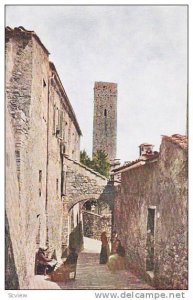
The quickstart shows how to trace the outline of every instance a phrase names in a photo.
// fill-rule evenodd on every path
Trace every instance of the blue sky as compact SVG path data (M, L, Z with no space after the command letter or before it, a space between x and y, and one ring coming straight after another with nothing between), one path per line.
M11 27L22 26L29 30L34 30L50 53L50 60L54 62L64 87L73 107L80 125L83 135L81 139L81 149L85 149L91 156L92 148L93 102L93 89L95 81L103 81L116 82L118 86L118 120L117 143L117 156L122 162L138 158L138 145L145 142L155 144L155 150L159 150L162 135L169 135L177 133L186 134L187 78L187 6L6 6L6 25Z

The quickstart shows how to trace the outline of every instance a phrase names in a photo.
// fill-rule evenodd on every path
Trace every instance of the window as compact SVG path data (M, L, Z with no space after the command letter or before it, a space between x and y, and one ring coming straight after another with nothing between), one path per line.
M64 115L64 111L60 110L54 105L53 110L53 134L57 136L56 137L60 139L64 139L65 137L65 124L68 124L66 123L65 122Z
M58 186L59 182L57 178L56 180L56 192L58 192Z
M39 197L41 197L42 187L42 170L39 170Z
M104 113L105 118L107 115L107 110L105 108Z
M43 80L43 87L46 87L46 83L44 79Z
M63 139L63 135L64 121L64 112L60 110L59 111L59 120L58 124L59 122L59 127L60 133L59 134L59 138Z
M53 134L57 133L56 132L56 107L54 103L53 110Z
M65 171L62 171L61 174L61 195L65 195Z
M43 182L42 181L42 170L39 170L39 183Z
M61 139L64 139L64 132L65 126L64 113L61 109L60 111L57 107L57 113L56 117L57 121L56 119L57 122L55 132L57 137Z
M146 271L153 271L154 269L154 242L155 224L155 208L148 208L147 221L147 231L146 248L147 252L146 263Z

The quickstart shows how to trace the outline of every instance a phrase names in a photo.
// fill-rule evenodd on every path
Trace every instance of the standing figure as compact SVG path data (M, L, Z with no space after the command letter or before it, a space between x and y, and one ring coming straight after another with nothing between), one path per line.
M115 254L117 249L117 244L118 236L116 231L113 231L112 235L111 244L111 254Z
M108 260L109 252L109 247L108 240L106 234L106 232L102 232L101 237L101 243L102 241L100 256L100 264L106 264Z

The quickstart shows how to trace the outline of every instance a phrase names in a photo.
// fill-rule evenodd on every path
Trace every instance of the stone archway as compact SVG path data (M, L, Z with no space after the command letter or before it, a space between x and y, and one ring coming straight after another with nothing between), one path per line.
M82 199L78 201L71 206L68 211L69 229L69 241L68 243L69 247L72 247L79 251L83 248L83 238L86 237L97 240L100 240L101 234L105 230L110 241L111 236L112 222L112 206L104 198L102 199L95 197L90 197L92 198ZM96 206L93 209L92 206Z

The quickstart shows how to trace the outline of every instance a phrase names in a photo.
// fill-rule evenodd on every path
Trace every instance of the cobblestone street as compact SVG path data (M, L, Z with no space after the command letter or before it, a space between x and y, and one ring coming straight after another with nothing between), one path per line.
M100 242L91 240L91 241L85 239L86 249L82 252L79 255L77 266L77 271L76 280L67 282L68 283L58 282L56 283L49 280L50 279L40 275L35 275L31 283L31 289L93 289L91 290L100 289L130 289L134 290L141 289L154 289L144 282L139 279L133 274L130 272L125 270L112 273L106 265L99 265L99 256Z

